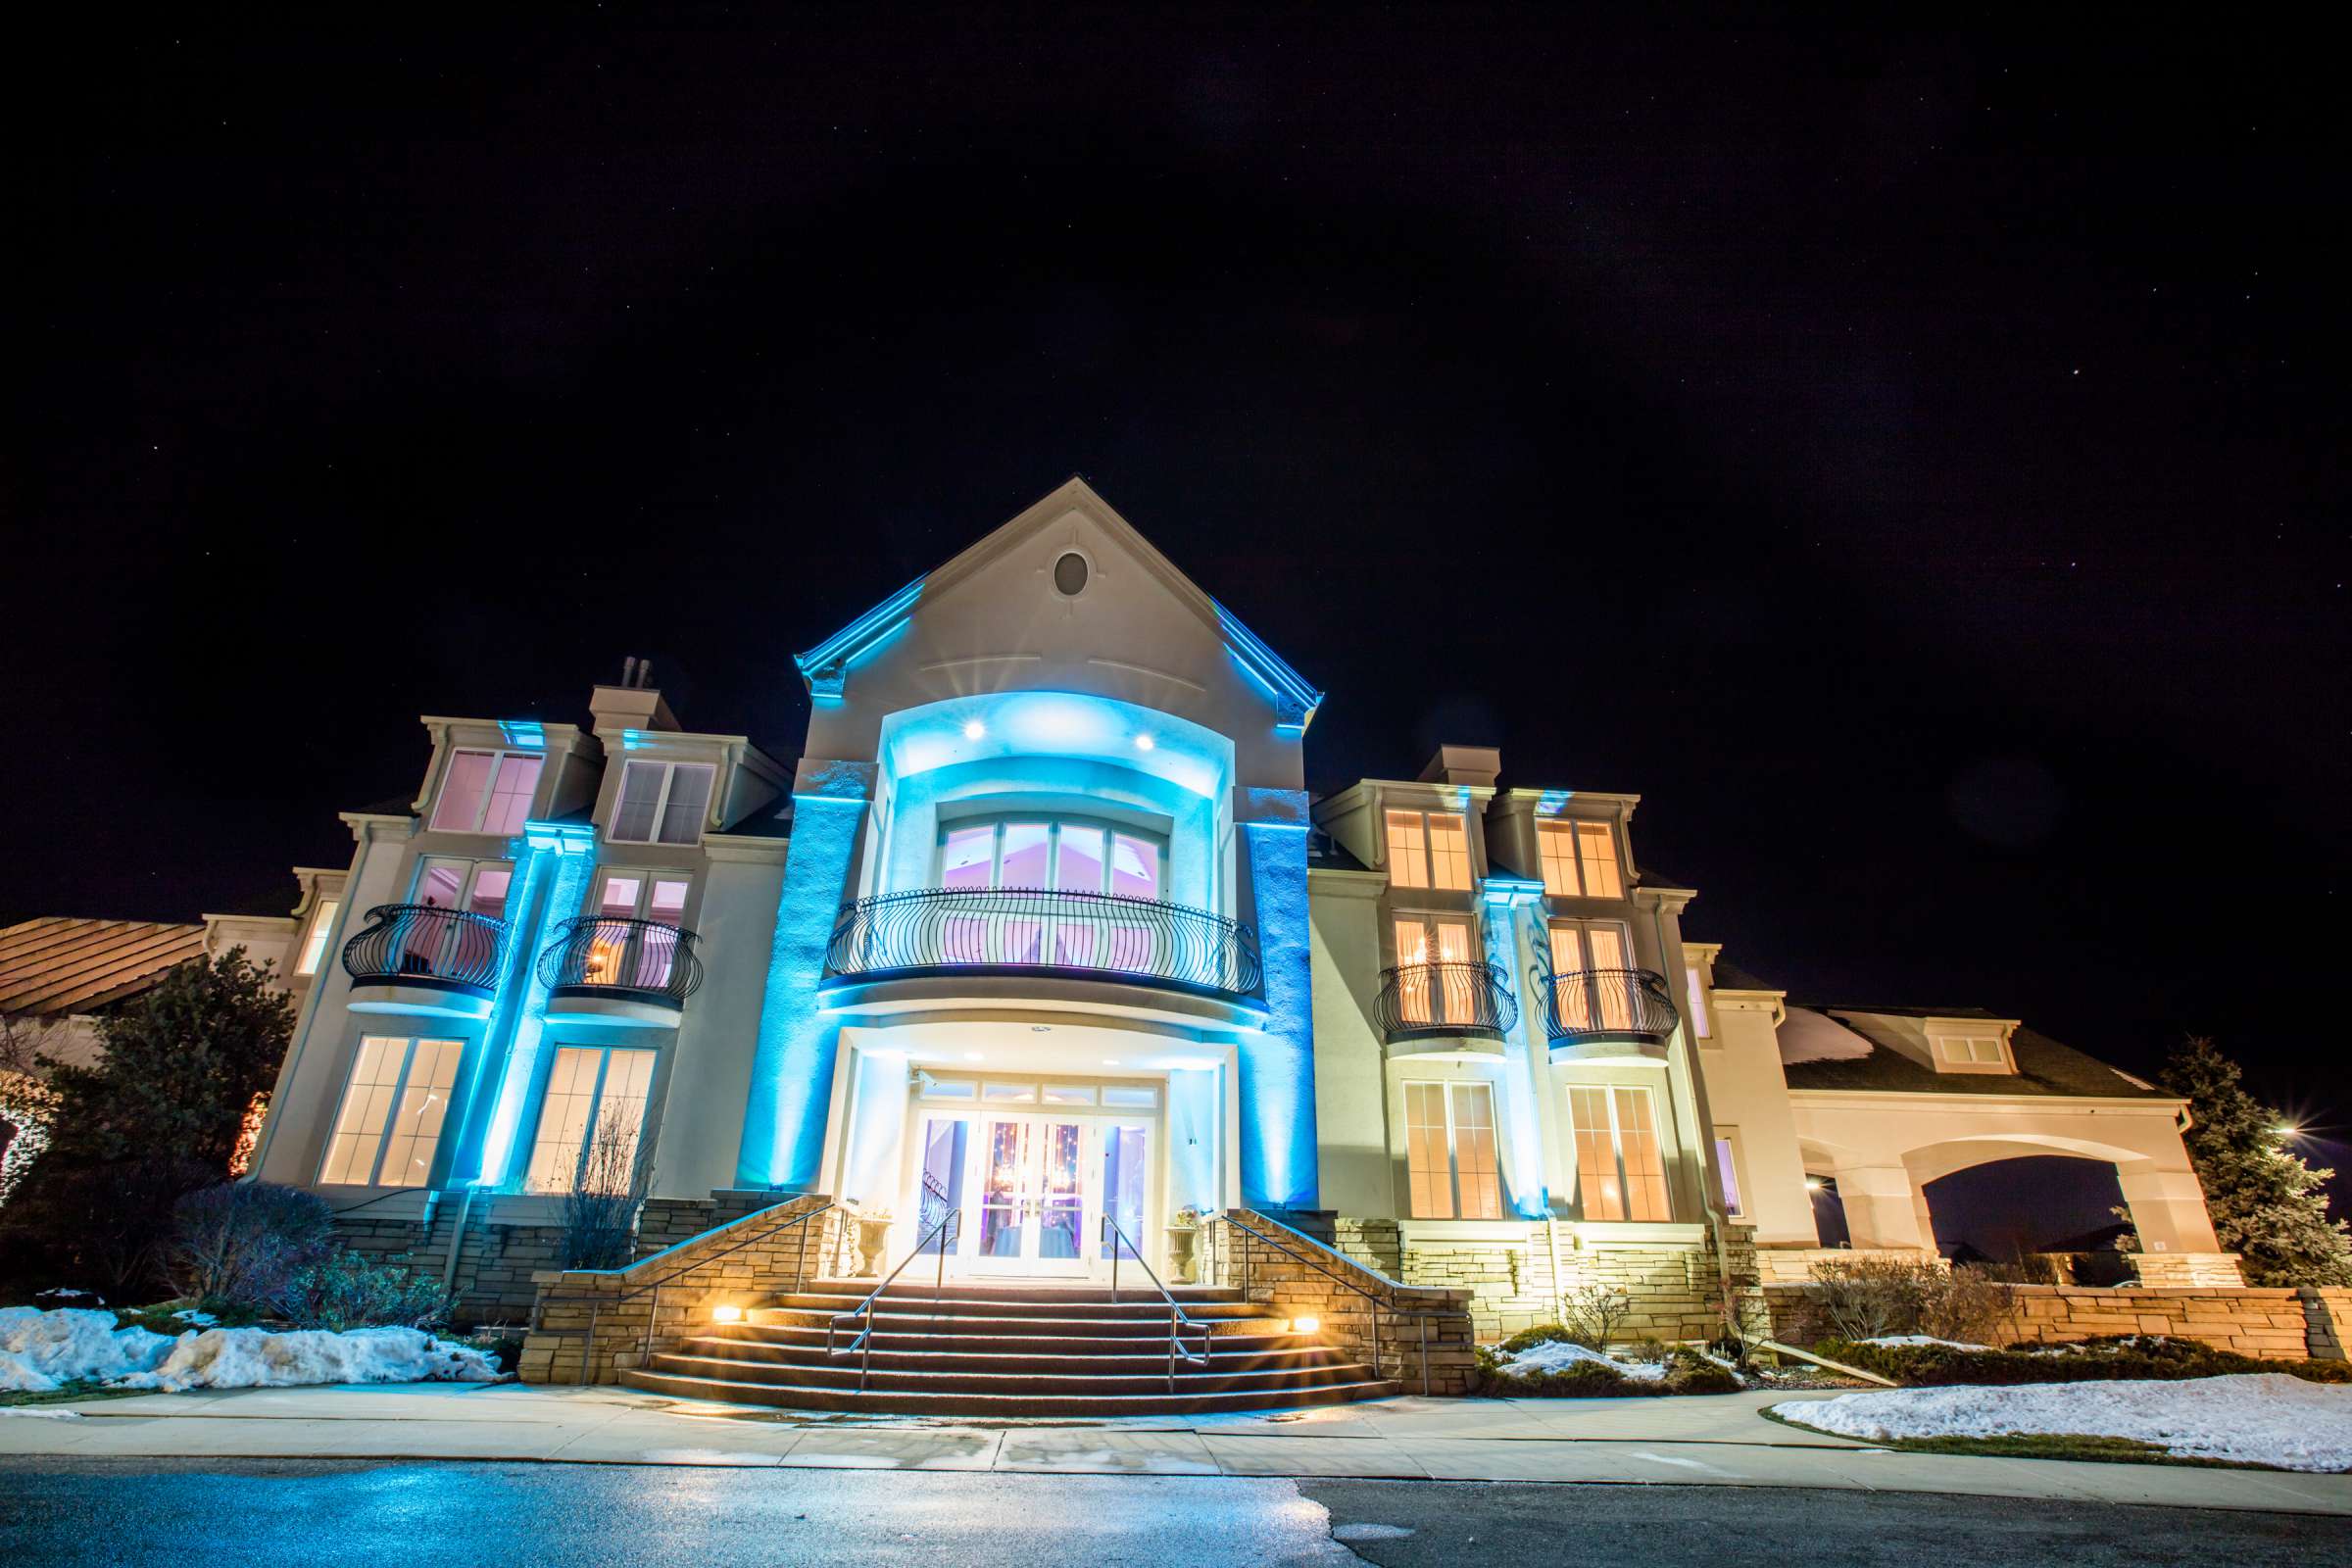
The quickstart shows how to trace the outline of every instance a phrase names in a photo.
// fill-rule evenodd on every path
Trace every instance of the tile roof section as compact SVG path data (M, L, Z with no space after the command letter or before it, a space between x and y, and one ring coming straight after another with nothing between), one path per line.
M43 917L0 929L0 1015L46 1017L85 1012L154 987L171 968L204 954L204 926L192 924Z
M1814 1006L1872 1043L1874 1049L1861 1057L1785 1062L1784 1071L1789 1090L1898 1092L1943 1095L1984 1095L2164 1099L2177 1098L2028 1027L2018 1026L2009 1038L2017 1073L1942 1073L1888 1043L1890 1036L1877 1019L1902 1018L1994 1016L1977 1008L1925 1009L1874 1007L1867 1009Z

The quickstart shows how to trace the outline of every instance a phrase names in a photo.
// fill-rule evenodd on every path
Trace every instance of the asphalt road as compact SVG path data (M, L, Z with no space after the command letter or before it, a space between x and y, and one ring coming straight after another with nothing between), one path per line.
M604 1565L708 1568L813 1563L1004 1565L1378 1564L1386 1568L1553 1563L1733 1564L1794 1558L1810 1568L1846 1564L2213 1564L2352 1561L2352 1520L1924 1495L1729 1488L1267 1480L419 1462L11 1460L0 1466L0 1565L171 1564L172 1568L351 1568L362 1564Z

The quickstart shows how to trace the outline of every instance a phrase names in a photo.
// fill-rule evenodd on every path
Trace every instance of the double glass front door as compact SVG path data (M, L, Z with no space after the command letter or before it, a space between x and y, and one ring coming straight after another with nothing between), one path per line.
M1084 1276L1108 1271L1112 1244L1102 1219L1106 1212L1135 1248L1149 1245L1142 1233L1148 1183L1150 1124L1146 1121L1047 1111L952 1113L927 1111L922 1118L916 1178L918 1232L925 1254L939 1250L933 1232L951 1211L960 1212L948 1262L955 1271L973 1275Z

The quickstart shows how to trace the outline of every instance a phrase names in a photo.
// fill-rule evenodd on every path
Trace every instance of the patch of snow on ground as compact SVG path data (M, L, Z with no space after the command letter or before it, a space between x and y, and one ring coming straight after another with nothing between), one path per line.
M173 1347L173 1339L140 1328L120 1328L112 1311L73 1308L0 1307L0 1391L47 1393L70 1381L114 1378L145 1372L155 1367Z
M481 1351L409 1328L274 1332L254 1328L193 1330L172 1337L137 1328L117 1328L111 1311L19 1307L0 1309L0 1391L46 1393L74 1380L173 1392L196 1388L286 1387L317 1384L443 1381L491 1382L498 1377L493 1363Z
M1501 1368L1505 1373L1521 1375L1559 1371L1578 1362L1596 1362L1634 1381L1662 1381L1668 1370L1662 1363L1624 1362L1578 1345L1556 1341L1538 1344L1503 1359Z
M1858 1059L1871 1055L1876 1048L1872 1042L1825 1014L1806 1008L1790 1006L1776 1033L1779 1054L1784 1064L1796 1064L1813 1061Z
M215 1315L198 1309L177 1309L171 1315L176 1320L183 1321L195 1327L206 1328L217 1326L219 1320Z
M2282 1374L2255 1374L2174 1381L2131 1380L2005 1387L1961 1387L1859 1393L1774 1405L1773 1413L1802 1425L1851 1438L1875 1440L1951 1436L2083 1435L2134 1440L2160 1446L2177 1456L2224 1459L2314 1472L2352 1471L2352 1388L2325 1386Z
M1869 1338L1855 1343L1890 1347L1914 1347L1933 1346L1972 1351L1990 1350L1992 1347L1965 1342L1957 1342L1926 1335L1896 1335Z

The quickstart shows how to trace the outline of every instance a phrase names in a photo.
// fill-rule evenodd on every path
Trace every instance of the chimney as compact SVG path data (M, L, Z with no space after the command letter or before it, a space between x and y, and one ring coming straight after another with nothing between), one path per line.
M1493 788L1499 773L1499 751L1495 748L1446 744L1441 746L1419 775L1419 781L1464 787Z
M651 731L679 731L682 727L660 694L650 683L651 661L632 656L624 660L620 684L594 686L590 703L596 732L601 735L626 730Z

